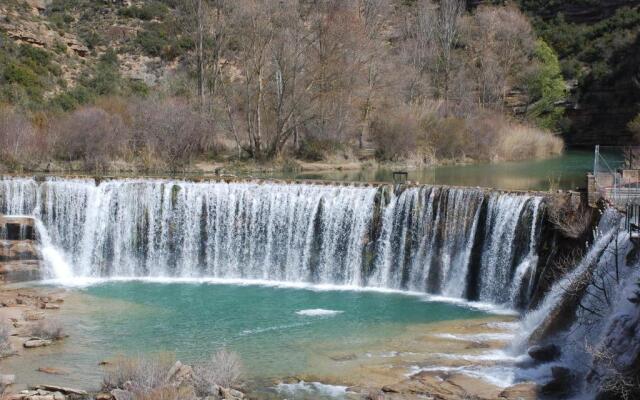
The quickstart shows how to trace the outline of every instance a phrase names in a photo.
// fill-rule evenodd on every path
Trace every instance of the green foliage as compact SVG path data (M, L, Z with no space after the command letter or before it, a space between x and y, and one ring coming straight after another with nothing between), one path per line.
M149 95L150 89L148 85L144 81L138 80L132 80L132 79L127 82L127 87L129 94L140 97L145 97Z
M562 60L564 72L572 74L566 76L570 78L583 78L582 69L578 65L587 69L600 62L599 71L606 73L611 69L609 60L616 51L631 44L640 30L640 9L621 8L611 17L593 24L582 24L567 22L563 15L559 14L549 20L539 19L535 20L535 26L541 35L557 52Z
M639 113L629 122L628 127L629 131L632 133L634 140L636 143L640 143L640 113Z
M155 1L139 6L132 6L119 10L119 15L131 18L136 18L141 20L148 21L155 19L162 19L166 17L169 11L167 6L158 1Z
M95 97L93 93L89 89L82 85L78 85L70 90L64 92L56 96L50 100L49 105L51 108L63 111L71 111L83 104L86 104L92 101Z
M172 60L181 55L193 46L193 42L177 35L175 31L175 25L168 23L150 22L145 24L145 29L138 33L136 40L145 53L151 56L160 57L166 60Z
M0 33L0 101L7 101L24 107L37 108L42 102L44 92L53 85L56 76L60 76L62 71L59 65L53 62L53 55L49 51L26 44L17 45L8 39L4 34Z
M112 95L117 93L120 88L120 82L119 65L117 55L113 49L110 49L102 55L95 68L92 78L85 82L86 87L97 95Z
M540 39L536 42L535 55L538 66L533 74L530 76L528 84L530 94L534 103L528 110L528 116L536 121L538 125L544 128L554 130L559 128L559 123L563 115L564 109L556 104L566 98L566 85L563 78L558 58L554 51L550 48L544 40Z
M63 42L59 40L56 40L54 44L54 51L59 54L65 54L67 50L67 45Z

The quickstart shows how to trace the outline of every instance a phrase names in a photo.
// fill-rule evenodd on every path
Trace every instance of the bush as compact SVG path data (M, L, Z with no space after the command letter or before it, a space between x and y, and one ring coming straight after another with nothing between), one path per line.
M50 136L52 137L55 154L58 158L69 161L80 160L84 162L84 168L88 170L103 171L107 169L109 161L114 160L126 153L130 140L122 119L116 115L112 115L97 107L83 107L60 119L51 129Z
M32 327L31 331L31 335L38 338L42 339L51 340L60 340L66 337L63 326L59 321L53 320L45 320L40 321Z
M11 330L10 326L8 322L3 320L4 321L0 321L0 357L6 356L12 353L12 347L9 339L11 335Z
M10 62L4 69L4 78L8 84L14 83L23 87L29 96L38 99L42 97L43 91L43 85L38 76L33 70L25 66L20 65L15 62Z
M498 143L496 153L501 160L514 161L520 160L548 158L552 156L561 154L564 147L564 143L560 137L533 127L529 126L514 124L507 124L502 129L500 133L501 138Z
M145 30L138 32L138 35L136 39L138 43L144 52L153 57L160 57L165 50L170 44L167 34L157 23L152 23L147 25Z
M408 107L403 107L387 114L379 115L374 119L371 128L372 137L376 147L376 157L382 161L395 161L407 158L410 154L416 150L417 143L417 139L420 129L420 116L415 113L414 110Z
M119 14L123 16L131 18L135 18L143 20L148 21L155 19L161 19L165 17L168 12L168 8L163 4L157 1L152 1L152 2L138 6L132 6L119 10Z
M137 146L136 150L164 163L173 173L189 164L194 156L208 152L215 151L216 145L213 124L202 115L194 110L192 106L183 100L174 98L164 99L165 100L150 99L134 103L129 112L133 119L132 126L134 139Z
M337 141L326 139L307 138L301 142L300 146L296 152L296 157L303 160L312 161L323 161L328 155L333 153L341 147Z
M108 368L103 380L103 388L108 391L117 388L123 389L124 388L138 395L145 395L151 393L165 386L168 373L174 364L174 358L165 354L152 357L136 356L138 357L118 357Z
M566 85L563 78L559 62L556 54L541 38L536 45L535 55L538 65L530 76L528 84L533 104L528 110L528 116L534 120L544 129L556 130L564 112L563 108L557 104L566 98Z
M36 130L30 122L24 115L17 113L12 108L0 108L0 160L5 164L14 168L19 169L26 163L31 162L38 159L43 149L43 143L39 142L39 136Z
M217 386L226 388L237 387L242 383L243 373L243 366L239 356L235 353L222 349L213 354L208 362L198 366L194 370L194 382L196 393L200 396L218 395Z

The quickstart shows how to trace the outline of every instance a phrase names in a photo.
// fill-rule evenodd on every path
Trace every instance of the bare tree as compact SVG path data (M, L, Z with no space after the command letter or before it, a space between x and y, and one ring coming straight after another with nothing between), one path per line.
M439 46L440 69L442 74L443 96L445 103L445 114L447 109L449 100L449 94L453 55L453 50L458 38L459 28L459 21L464 9L464 0L442 0L438 9L437 28L437 32L436 36Z

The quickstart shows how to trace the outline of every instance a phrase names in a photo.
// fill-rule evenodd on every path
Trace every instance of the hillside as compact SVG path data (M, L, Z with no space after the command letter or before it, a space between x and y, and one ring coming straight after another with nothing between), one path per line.
M566 128L565 138L569 145L626 144L639 141L628 127L629 122L640 112L640 25L640 0L604 0L600 1L584 0L555 1L521 0L521 6L533 19L537 32L558 52L565 77L573 85L571 103L566 112L572 124Z
M5 145L4 163L10 169L33 170L60 163L78 163L70 168L114 169L114 162L131 169L180 168L199 160L225 159L282 160L290 157L312 161L374 157L378 161L425 165L448 162L504 161L547 157L561 151L562 143L555 134L569 127L564 114L566 87L555 50L533 30L531 22L515 5L485 5L467 10L463 1L352 0L340 2L283 1L278 3L258 0L226 1L122 0L7 0L0 7L0 100L6 133L0 133ZM24 128L24 137L15 137L16 126ZM180 135L166 134L180 129Z

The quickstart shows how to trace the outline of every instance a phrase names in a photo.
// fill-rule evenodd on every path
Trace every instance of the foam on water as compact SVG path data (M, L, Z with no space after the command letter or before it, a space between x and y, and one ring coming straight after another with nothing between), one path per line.
M301 393L314 395L318 395L339 398L346 396L348 387L346 386L325 384L320 382L309 382L301 381L297 383L280 383L275 387L276 391L282 394L294 396Z
M441 334L435 334L432 336L436 337L449 340L464 341L474 342L499 341L508 341L512 340L516 335L512 333L491 333L469 334L457 334L443 333Z
M318 308L316 309L307 309L301 310L294 312L298 315L305 316L331 316L343 313L343 311L335 310L331 310Z
M537 257L542 197L446 187L409 187L401 189L262 182L189 182L177 180L147 179L102 180L48 178L41 183L29 178L0 178L0 212L32 215L39 218L48 232L51 243L71 268L72 276L81 279L115 277L181 278L198 279L205 278L268 281L311 284L319 291L325 286L376 288L424 293L449 299L479 299L476 308L500 306L507 310L524 303L530 295ZM68 281L67 270L57 277Z

